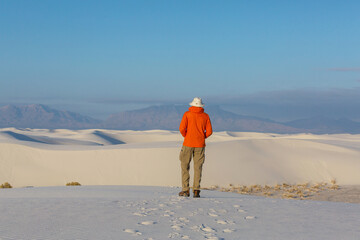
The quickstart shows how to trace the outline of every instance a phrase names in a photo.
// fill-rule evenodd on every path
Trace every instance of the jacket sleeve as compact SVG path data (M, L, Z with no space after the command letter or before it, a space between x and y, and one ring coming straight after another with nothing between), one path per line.
M187 127L188 123L186 113L184 113L182 120L180 124L179 130L183 137L185 137L187 133Z
M212 135L213 131L212 132L212 127L211 122L209 116L206 124L206 133L205 138L207 138Z

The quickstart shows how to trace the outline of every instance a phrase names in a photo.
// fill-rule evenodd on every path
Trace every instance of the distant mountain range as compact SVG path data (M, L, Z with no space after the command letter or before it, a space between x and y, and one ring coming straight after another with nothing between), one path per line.
M171 105L153 106L142 109L123 112L111 115L108 119L102 121L73 112L57 110L41 104L19 106L9 105L0 108L0 128L10 127L23 128L43 128L52 129L61 128L74 129L97 128L125 130L149 130L154 129L173 130L177 130L184 112L188 110L188 106L182 105ZM284 133L315 133L319 134L330 133L360 133L360 123L347 119L333 119L320 116L307 119L301 119L284 123L276 122L269 119L240 115L224 110L217 106L209 106L204 109L210 116L214 131L238 131L261 132Z
M101 123L101 121L80 114L67 111L62 111L56 110L44 105L38 104L33 104L31 105L26 105L20 106L8 105L0 108L0 127L35 128L47 128L51 129L60 128L80 129L83 128L91 128Z
M360 122L353 121L349 119L343 118L338 119L334 119L322 116L317 116L312 118L295 120L296 121L287 122L286 125L291 126L295 128L301 129L305 129L309 132L314 133L326 133L330 134L335 133L360 133Z
M138 110L124 112L112 115L105 121L104 128L123 129L130 129L139 130L154 129L177 130L181 121L184 112L188 110L188 106L178 105L167 105L163 106L153 106ZM205 107L205 111L209 114L213 127L215 131L242 131L271 132L292 133L299 132L299 129L269 120L255 117L238 115L221 109L220 107L215 106Z

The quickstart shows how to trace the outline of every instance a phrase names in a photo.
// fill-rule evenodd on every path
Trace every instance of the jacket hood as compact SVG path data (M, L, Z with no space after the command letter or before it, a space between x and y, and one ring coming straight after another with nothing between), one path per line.
M198 113L203 113L204 111L205 110L201 107L197 107L193 106L189 108L190 113L191 112Z

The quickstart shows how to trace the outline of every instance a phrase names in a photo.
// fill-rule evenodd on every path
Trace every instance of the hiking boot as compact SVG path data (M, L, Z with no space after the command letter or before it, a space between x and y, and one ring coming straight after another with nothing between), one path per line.
M193 197L195 198L199 198L200 196L200 190L194 190L193 193Z
M190 195L190 193L188 189L187 191L183 191L179 192L179 196L189 197Z

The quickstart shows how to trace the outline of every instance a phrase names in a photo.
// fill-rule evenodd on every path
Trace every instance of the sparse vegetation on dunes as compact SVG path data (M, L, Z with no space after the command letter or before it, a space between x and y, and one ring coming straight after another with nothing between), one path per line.
M80 186L82 185L78 182L70 182L65 185L67 186Z
M304 200L314 195L323 191L330 190L336 190L341 189L334 178L329 184L325 182L312 184L311 183L295 184L290 184L286 183L278 184L272 186L268 185L263 186L258 184L254 185L236 185L230 184L229 187L220 187L215 185L208 188L202 188L208 190L216 190L224 192L233 192L235 193L252 195L263 196L277 198L295 199Z
M3 183L5 184L0 185L0 188L12 188L12 186L7 182Z

